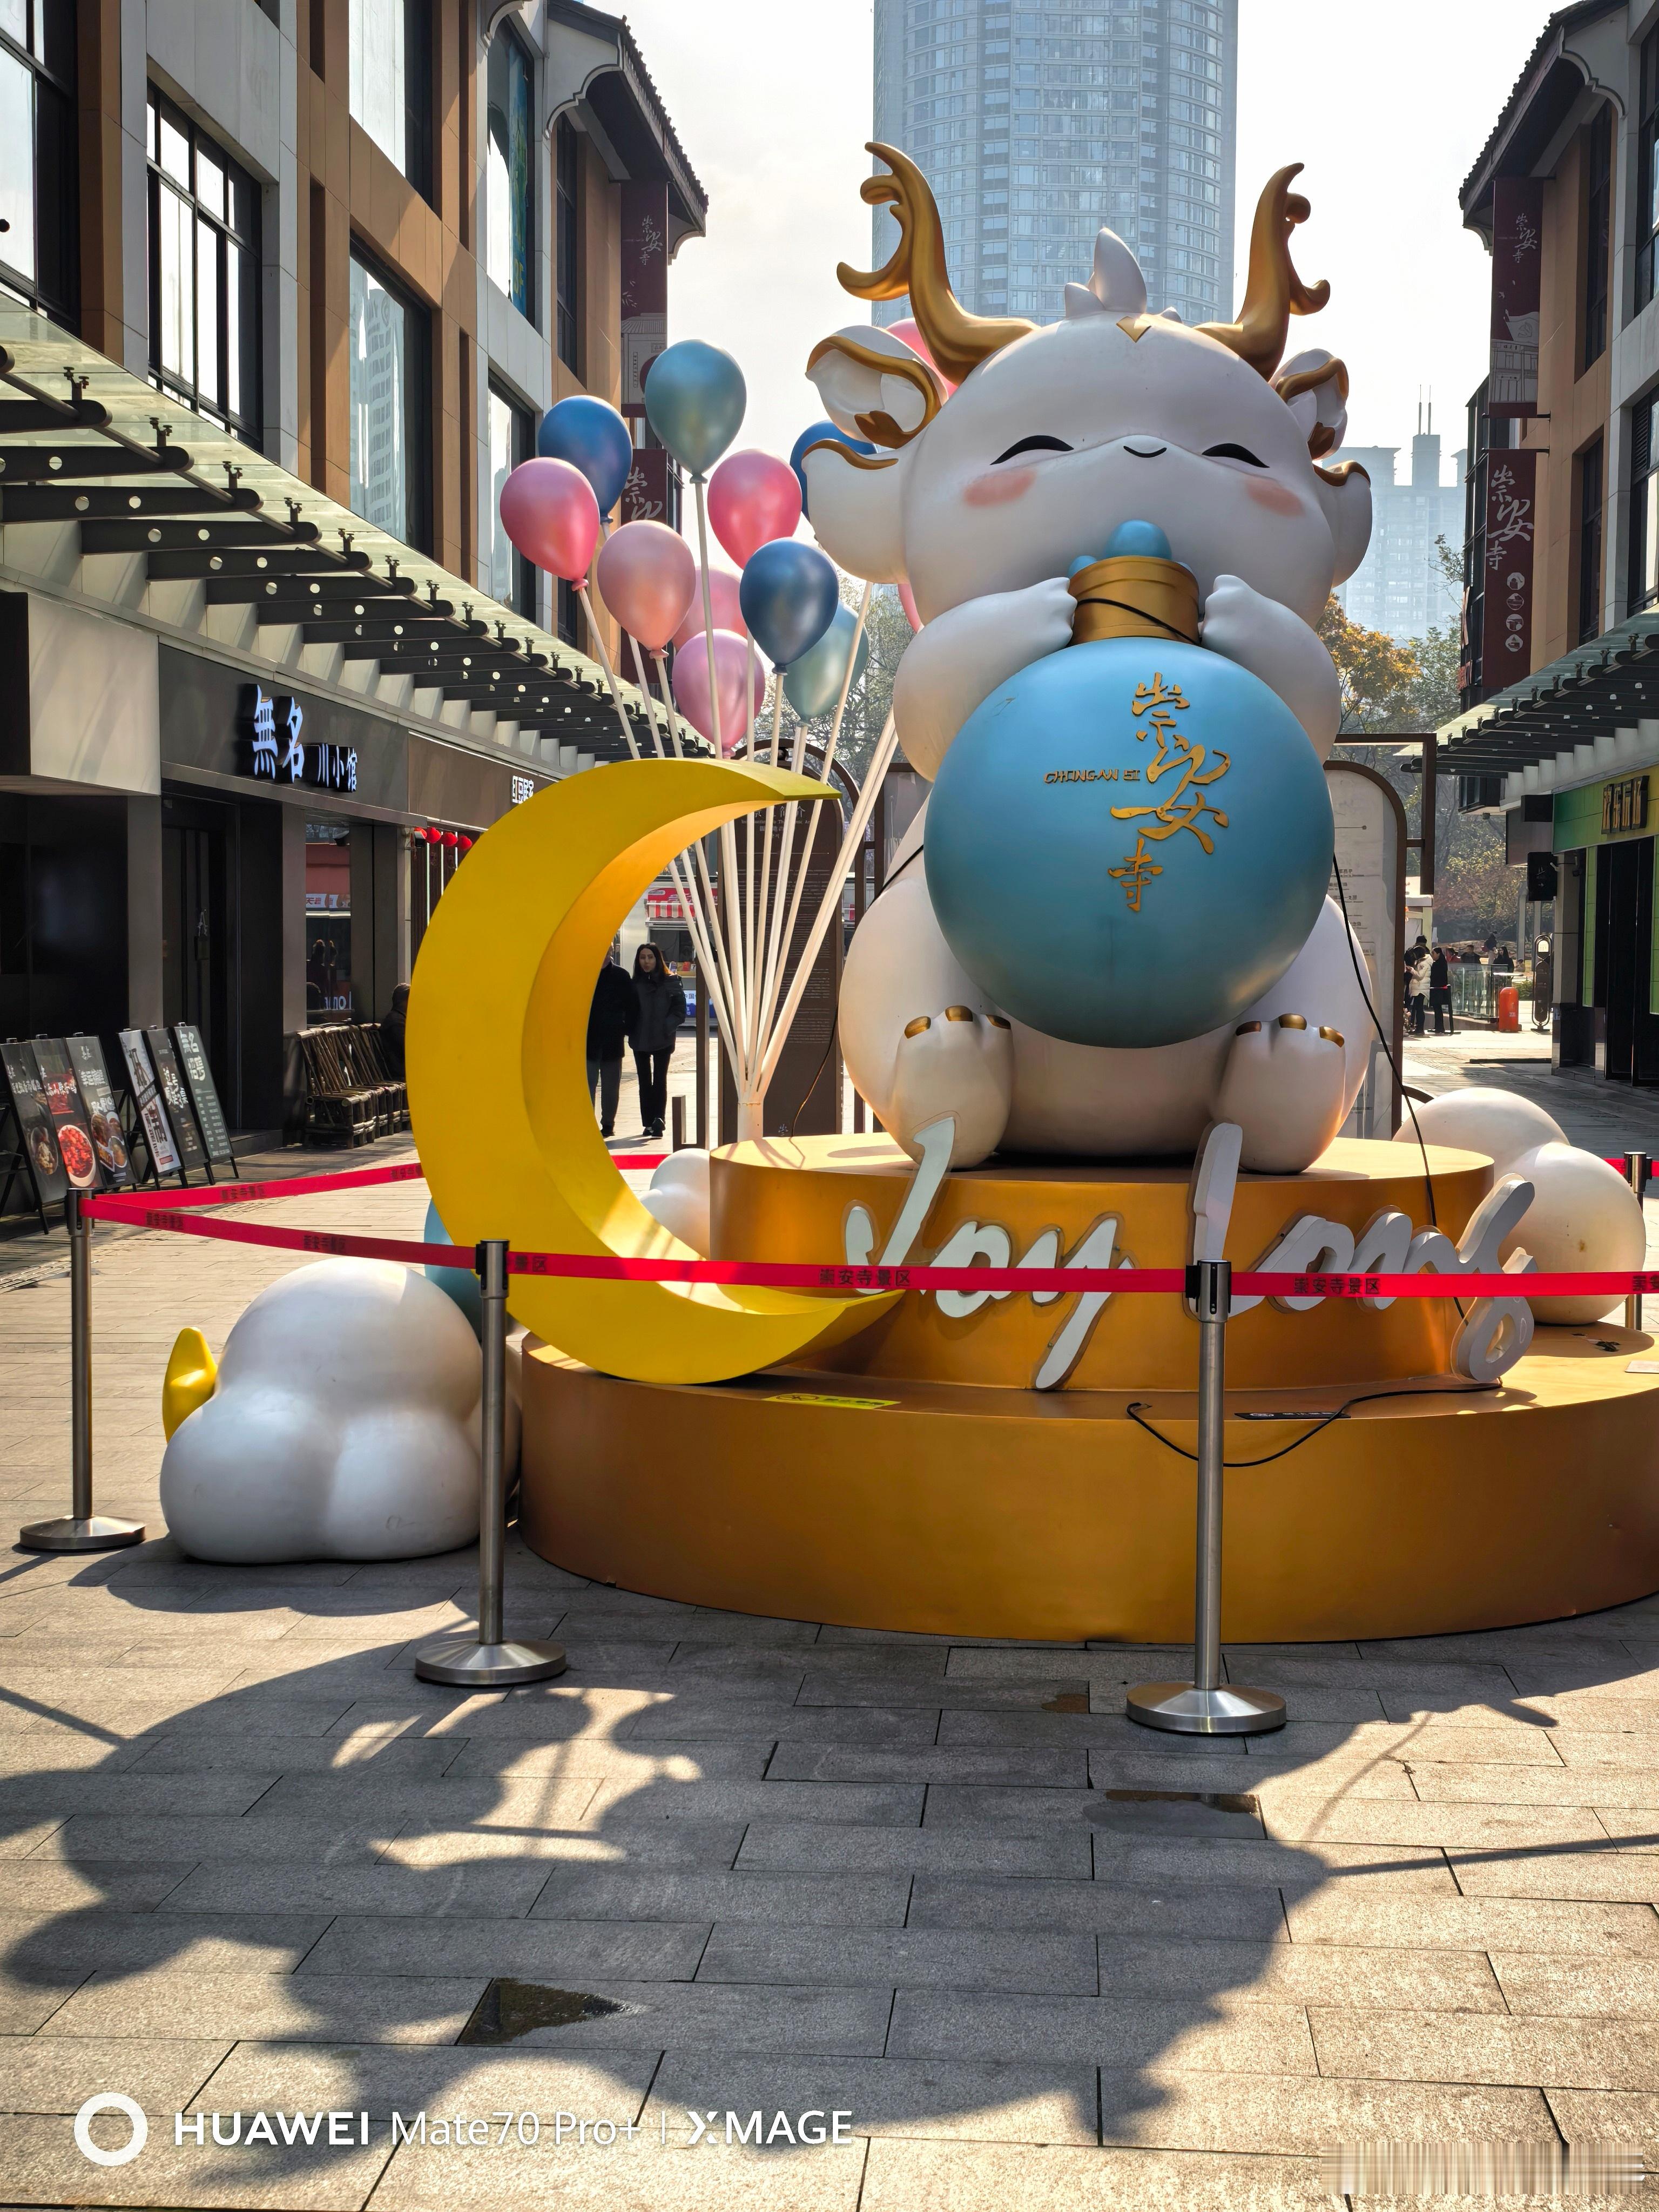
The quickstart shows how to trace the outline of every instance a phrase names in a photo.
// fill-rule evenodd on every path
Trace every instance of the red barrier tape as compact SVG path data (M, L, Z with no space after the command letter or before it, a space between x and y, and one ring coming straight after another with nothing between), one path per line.
M1082 1292L1180 1294L1186 1288L1183 1268L954 1268L637 1258L605 1255L513 1253L507 1258L511 1273L563 1279L747 1285L845 1291L948 1291L1006 1294ZM1236 1271L1231 1280L1235 1297L1461 1299L1484 1297L1616 1296L1659 1292L1659 1272L1634 1272L1464 1274L1316 1274ZM198 1218L167 1203L109 1196L90 1202L86 1210L99 1218L157 1230L285 1249L452 1268L465 1248ZM277 1185L276 1194L289 1194L290 1186Z
M614 1255L512 1252L508 1255L508 1273L562 1279L746 1285L844 1291L958 1291L1000 1295L1036 1293L1184 1294L1186 1272L1181 1268L951 1268L635 1258ZM465 1265L464 1247L196 1218L194 1209L418 1180L424 1171L417 1163L268 1182L191 1188L155 1198L118 1193L84 1200L82 1212L91 1218L269 1248L449 1268ZM1452 1274L1265 1273L1235 1270L1231 1280L1234 1297L1371 1299L1597 1296L1659 1293L1659 1271ZM672 1154L614 1155L620 1168L653 1169Z
M162 1207L172 1212L182 1208L212 1207L422 1179L425 1171L418 1161L362 1170L251 1182L198 1186L170 1190L150 1200L139 1192L108 1194L83 1200L82 1211L89 1218L125 1221L131 1218L126 1210L134 1206ZM612 1155L618 1167L628 1172L657 1167L671 1154Z

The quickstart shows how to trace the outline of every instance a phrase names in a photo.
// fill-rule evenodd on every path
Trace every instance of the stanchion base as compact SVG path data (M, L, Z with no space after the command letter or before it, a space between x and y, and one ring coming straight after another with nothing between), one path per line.
M454 1637L430 1644L417 1654L415 1665L416 1678L444 1685L479 1689L514 1687L562 1675L568 1664L564 1649L556 1643L514 1640L484 1645L475 1638Z
M73 1553L112 1550L143 1542L145 1536L145 1526L120 1518L96 1516L87 1518L64 1517L22 1527L17 1540L18 1548L47 1553Z
M1203 1735L1255 1734L1275 1729L1285 1724L1286 1711L1283 1698L1270 1691L1231 1684L1201 1691L1190 1683L1162 1682L1133 1686L1126 1695L1126 1713L1130 1721L1165 1731Z

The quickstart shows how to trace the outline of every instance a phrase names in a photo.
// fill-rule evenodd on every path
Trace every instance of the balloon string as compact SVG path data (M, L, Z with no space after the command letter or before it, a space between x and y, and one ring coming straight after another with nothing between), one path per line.
M760 1066L762 1017L765 976L769 974L781 908L781 881L774 878L773 864L775 827L781 810L775 805L765 808L762 861L757 892L757 932L751 954L751 975L757 984L753 1000L748 1060L750 1079L747 1093L749 1101L757 1111L763 1103L764 1087L757 1081ZM775 772L779 767L780 728L783 696L782 670L775 666L773 676L774 692L768 764Z
M589 635L606 679L623 738L631 757L637 761L641 757L636 738L624 706L618 679L611 661L599 627L586 580L576 581L575 586L588 626Z
M819 833L816 820L807 834L794 878L788 915L781 937L781 957L766 979L760 1026L762 1066L775 1060L771 1017L794 935L814 847ZM857 621L844 671L830 741L823 757L821 781L829 784L874 586L866 580L860 595ZM803 804L791 808L785 841L780 881L788 883L796 825L806 811ZM798 721L793 766L799 773L805 741L805 723Z
M726 960L725 945L718 926L718 908L703 841L700 837L692 848L706 905L708 938L716 962L706 970L722 1025L722 1049L730 1049L736 1031L732 1012L736 1002L732 979ZM672 706L670 678L664 651L659 650L653 655L668 720L668 726L678 757L684 757Z
M896 746L896 729L890 708L846 832L763 1063L763 1084L770 1080L832 916L839 915L844 884Z
M794 927L801 916L801 899L811 867L811 849L818 840L818 826L816 820L807 834L790 896L790 916L783 927L783 952L765 981L765 994L761 1009L761 1066L775 1059L772 1014L794 939ZM841 732L860 646L876 586L867 581L858 598L858 618L847 664L841 672L841 695L836 701L836 718L830 727L830 740L823 757L823 783L828 782L841 738ZM797 822L805 812L805 807L790 807L790 823L783 838L783 866L781 869L781 880L790 881L790 863ZM805 723L798 721L794 743L794 769L801 770L801 753L805 746Z
M710 947L708 914L712 912L712 893L707 912L703 908L684 854L670 860L670 870L685 915L699 967L723 1028L729 1023L729 1010ZM628 633L639 689L650 713L653 740L659 757L667 758L667 751L657 721L656 705L647 677L642 653L638 639ZM663 711L676 758L684 758L672 704L665 695ZM702 860L701 840L694 847L695 864ZM706 865L703 872L706 887Z
M744 960L752 993L757 969L757 945L756 853L756 812L751 809L744 817L745 866L743 885ZM753 637L750 635L746 641L744 702L744 750L751 764L756 757L753 686L757 655ZM745 1077L744 1100L748 1097L745 1076L753 1069L750 1042L752 1007L745 1016L744 1046Z
M737 988L737 1012L741 1025L732 1036L738 1065L734 1073L740 1085L746 1076L744 1060L748 1014L749 978L742 957L743 934L732 899L739 883L735 839L730 822L720 825L721 884L720 909ZM706 479L699 471L692 476L697 524L704 630L710 697L710 710L717 754L724 756L724 749L714 647L706 501Z

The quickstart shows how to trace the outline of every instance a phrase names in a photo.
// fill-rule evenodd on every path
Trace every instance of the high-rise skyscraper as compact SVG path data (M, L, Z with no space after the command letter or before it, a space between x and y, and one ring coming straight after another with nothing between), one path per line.
M927 176L938 199L955 292L972 312L1059 319L1064 283L1087 281L1097 230L1109 226L1137 252L1153 309L1173 306L1187 322L1231 318L1237 0L1054 0L1036 9L1001 0L875 0L874 137L909 153ZM874 245L879 265L896 243L892 214L877 210ZM906 312L899 302L877 311L884 322Z

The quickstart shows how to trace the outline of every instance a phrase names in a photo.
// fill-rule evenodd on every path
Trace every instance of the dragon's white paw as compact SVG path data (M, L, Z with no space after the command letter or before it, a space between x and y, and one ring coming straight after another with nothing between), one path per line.
M1346 1064L1343 1036L1334 1029L1314 1024L1299 1014L1289 1013L1241 1024L1235 1036L1215 1101L1216 1119L1237 1123L1243 1133L1241 1165L1260 1172L1300 1173L1325 1151L1343 1121Z
M914 1158L921 1157L915 1133L946 1115L955 1118L956 1130L951 1166L969 1167L987 1158L1001 1139L1011 1107L1013 1066L1010 1024L1000 1016L981 1014L964 1005L954 1005L933 1016L920 1015L908 1024L897 1048L890 1110L882 1116L894 1139Z

